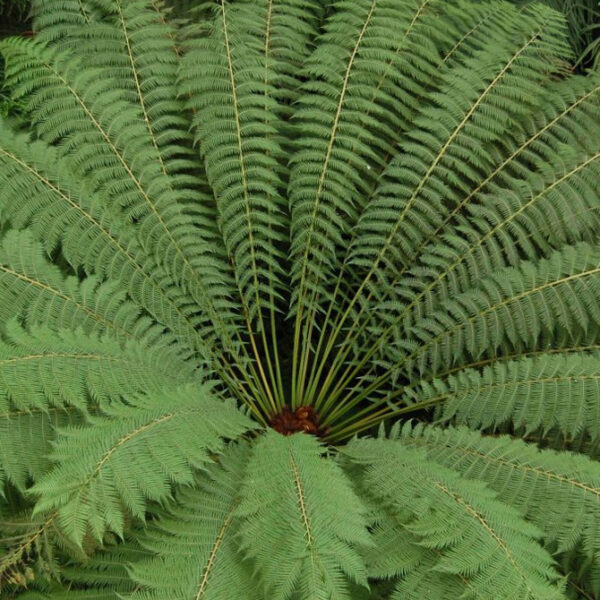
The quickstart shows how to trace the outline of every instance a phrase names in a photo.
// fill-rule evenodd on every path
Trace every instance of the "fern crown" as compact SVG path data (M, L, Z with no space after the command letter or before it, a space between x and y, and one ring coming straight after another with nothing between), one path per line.
M12 113L0 122L0 593L8 598L134 600L456 600L559 600L600 598L600 237L600 76L575 75L564 16L544 5L448 0L241 0L195 3L182 19L154 0L33 0L35 36L0 41Z

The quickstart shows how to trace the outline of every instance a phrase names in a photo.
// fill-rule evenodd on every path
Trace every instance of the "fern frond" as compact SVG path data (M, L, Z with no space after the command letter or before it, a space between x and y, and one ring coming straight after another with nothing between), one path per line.
M56 509L60 528L79 545L87 532L100 541L107 529L123 535L124 515L130 513L143 521L147 500L163 501L171 497L171 483L193 483L192 467L202 467L209 459L208 452L215 452L223 447L222 437L235 437L252 427L252 422L241 414L232 404L217 401L207 386L188 386L154 394L128 398L128 404L112 404L104 409L106 417L89 417L93 427L81 427L62 430L51 457L57 466L30 489L30 494L38 498L35 510L37 514ZM136 463L135 474L131 470L131 463Z
M470 369L461 371L445 380L434 380L430 383L424 384L410 396L411 400L440 407L439 414L445 420L466 424L477 429L494 429L506 423L512 423L515 428L521 429L527 434L540 429L544 432L558 430L566 437L574 437L584 434L596 440L600 435L598 407L600 403L600 379L598 375L598 356L593 354L547 355L542 354L536 357L492 364L481 371Z
M529 123L517 140L506 143L508 158L502 159L474 189L467 193L447 220L460 214L458 209L465 207L469 214L460 216L458 222L441 235L441 243L436 241L424 249L418 264L412 268L403 284L396 287L393 294L401 299L411 299L401 309L396 321L405 327L412 321L430 311L441 299L471 288L484 273L518 263L523 257L534 258L552 248L559 249L564 243L594 238L600 207L594 185L600 166L600 148L597 135L584 136L583 131L595 123L600 113L600 89L597 78L557 86L546 113L540 122ZM378 310L383 314L394 309L394 302L383 302ZM566 151L565 138L570 142Z
M377 177L392 154L401 132L415 111L418 97L431 82L440 60L438 48L450 45L451 31L433 26L442 11L443 4L434 0L391 2L339 2L333 15L328 19L316 50L307 61L304 69L306 78L294 117L295 130L299 132L291 162L289 194L292 217L291 232L292 280L294 284L291 297L292 312L298 311L296 329L300 327L303 316L307 323L303 336L308 344L312 330L311 322L326 300L334 307L336 294L327 289L330 276L337 274L338 255L344 251L348 234L375 185Z
M6 340L0 341L0 398L10 402L18 409L43 408L50 405L65 403L85 410L88 397L101 406L109 403L110 399L123 397L128 394L157 389L169 383L199 381L198 377L189 363L182 361L174 350L160 346L152 347L133 341L126 342L123 346L108 336L87 335L79 330L52 330L42 326L34 326L26 332L16 321L9 321L4 328Z
M64 276L58 267L52 264L45 258L43 248L28 230L18 231L11 230L3 236L0 251L0 319L5 322L18 315L29 325L42 323L53 329L82 329L87 332L109 333L117 339L153 339L159 332L153 324L146 319L141 318L140 309L126 299L126 293L114 282L103 282L96 277L90 277L81 282L74 276Z
M518 509L544 532L545 543L556 552L566 552L577 546L588 556L597 558L600 548L596 533L596 524L598 520L598 499L600 495L600 468L597 462L576 454L549 450L540 450L534 446L506 436L487 437L463 427L447 429L409 425L402 428L400 439L406 446L425 449L428 459L457 471L466 477L483 481L497 492L500 500Z
M103 12L95 0L31 0L31 10L33 17L33 28L40 40L53 45L75 48L82 39L83 28L101 20Z
M21 492L25 491L29 477L37 480L50 464L47 457L57 428L80 423L87 412L131 394L160 388L166 384L194 380L192 369L166 348L150 348L131 341L124 348L110 338L100 338L66 330L56 331L35 327L28 333L13 321L6 325L6 341L0 342L0 454L0 481L6 478Z
M210 331L203 332L202 323L195 314L195 308L156 263L140 247L133 232L120 224L114 215L108 214L100 198L83 187L54 157L54 149L40 141L31 143L25 136L15 136L5 123L0 122L0 175L6 183L0 191L0 218L18 230L28 226L50 256L60 246L63 255L74 270L83 268L87 274L94 274L120 283L132 299L172 332L183 346L192 341L191 346L205 355L211 353L202 339L203 333L209 335Z
M262 0L257 3L233 2L229 10L229 18L232 22L233 29L243 35L246 52L253 52L263 71L263 79L265 83L265 92L269 97L277 100L277 104L273 103L271 108L277 113L288 114L292 112L288 106L297 99L301 82L300 70L304 62L311 52L318 32L318 22L319 4L313 0ZM274 126L279 129L280 123L274 122Z
M257 49L257 39L244 33L246 21L230 17L231 10L228 3L222 2L215 13L213 30L209 36L194 40L183 59L180 79L182 90L190 96L187 105L194 113L195 138L205 163L208 178L217 200L219 223L227 253L234 266L239 294L246 319L258 330L264 329L262 313L275 309L273 302L281 300L284 287L282 283L284 254L279 247L284 243L288 222L282 177L283 152L280 143L282 120L277 114L275 98L271 98L272 85L270 72L278 63L265 62L264 51ZM248 17L254 25L259 27L262 20L268 17L268 11L253 11Z
M423 598L422 589L431 589L429 597L449 598L446 591L461 590L461 595L488 599L497 598L498 589L507 597L537 598L546 600L563 598L551 557L538 544L539 530L522 519L517 511L498 501L496 494L481 483L461 478L454 472L427 459L426 453L405 447L401 443L388 440L354 440L344 450L344 455L363 467L361 491L383 505L401 527L407 529L425 551L427 557L398 584L395 598ZM443 596L436 596L436 590L442 592Z
M197 478L197 489L182 490L177 496L177 506L170 509L166 516L153 524L139 540L143 548L155 554L153 559L136 562L130 574L140 590L127 597L136 600L154 600L179 597L200 600L217 600L224 598L235 600L259 600L260 596L253 582L251 563L244 561L238 550L238 524L235 518L235 511L239 501L239 482L243 480L249 452L247 445L230 445L219 458L218 462L209 466L203 474ZM162 576L165 570L173 576L167 580Z
M361 559L355 548L369 545L370 541L366 528L365 509L354 493L349 482L338 466L323 457L325 450L314 437L302 435L286 437L270 431L255 443L249 461L240 501L236 514L240 519L240 537L242 551L255 562L269 597L276 599L286 599L298 594L302 597L326 597L344 599L349 598L347 578L366 586L366 572Z
M436 310L430 318L421 319L410 331L414 336L415 348L409 355L399 361L409 370L415 369L421 372L435 372L441 364L452 365L469 356L478 359L486 352L492 353L504 343L521 350L530 349L541 334L551 334L559 329L571 335L600 323L600 312L597 305L598 264L599 258L595 247L583 243L573 246L569 246L536 263L523 261L518 268L507 268L479 281L477 287L443 303L444 311Z
M18 410L2 399L0 405L0 456L2 463L0 470L0 496L4 494L6 485L10 482L19 492L24 493L32 480L37 480L50 469L51 463L48 457L52 443L56 438L56 429L82 423L84 419L83 414L73 406L52 406L45 409Z
M68 155L77 147L77 157L72 157L70 163L80 175L87 176L93 190L101 187L105 198L111 198L111 208L115 210L126 209L128 217L138 219L138 239L146 252L189 292L222 336L227 347L232 348L231 332L223 325L230 306L226 274L218 271L219 262L213 259L209 248L199 241L192 221L185 216L174 198L175 194L156 160L155 150L146 147L147 131L136 107L127 101L127 96L96 68L87 68L68 54L17 39L3 40L1 48L7 62L7 77L15 98L26 95L28 111L41 136L50 143L62 139L61 149Z
M425 109L415 121L416 129L406 135L407 141L402 144L403 154L390 164L372 202L366 209L357 227L356 241L351 250L350 263L368 269L364 285L380 272L388 272L414 259L413 253L430 229L434 229L442 220L446 210L440 199L446 197L446 205L451 204L468 182L477 181L480 169L493 161L487 148L493 148L493 142L499 139L510 126L531 109L527 102L535 103L543 88L541 84L552 74L553 62L567 54L562 21L555 11L540 9L529 15L520 15L519 23L521 43L499 53L497 46L477 52L460 67L449 70L445 75L441 92L432 96L434 107ZM488 65L483 77L475 67L475 63ZM493 122L488 116L492 111L495 115ZM525 98L523 90L530 91Z

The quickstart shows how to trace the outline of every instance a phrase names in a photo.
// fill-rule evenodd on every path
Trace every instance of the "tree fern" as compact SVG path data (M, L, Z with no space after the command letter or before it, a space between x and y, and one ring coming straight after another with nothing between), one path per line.
M20 113L0 120L0 589L1 597L46 600L402 599L587 600L600 597L599 337L600 329L600 82L596 74L576 75L564 16L543 4L455 0L339 0L327 6L311 0L225 0L170 6L155 0L34 0L34 39L12 38L0 42L7 90Z

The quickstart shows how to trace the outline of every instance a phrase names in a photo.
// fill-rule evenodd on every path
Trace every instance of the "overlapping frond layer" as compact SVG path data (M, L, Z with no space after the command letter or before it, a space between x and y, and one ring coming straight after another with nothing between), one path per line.
M498 501L496 494L480 482L464 479L452 470L428 460L425 452L405 447L399 442L388 440L354 440L344 450L344 455L353 462L364 467L361 477L361 491L383 505L401 527L417 540L425 556L398 584L395 598L449 598L448 593L454 591L465 597L496 599L499 589L507 597L547 600L563 598L551 557L537 543L541 531L524 520L516 510Z
M534 258L579 240L593 240L597 231L600 202L595 183L600 174L600 113L600 90L597 78L575 78L547 84L541 110L521 120L497 142L497 147L489 146L491 162L483 166L478 179L465 183L467 188L456 195L457 203L436 228L428 233L417 252L416 261L411 261L384 284L380 281L375 292L364 298L355 296L358 301L348 328L348 339L360 347L355 357L360 358L360 348L376 344L375 358L388 358L392 340L403 340L411 336L410 329L414 322L430 315L444 300L478 285L480 279L492 271L517 264L524 258Z
M274 310L274 303L282 298L285 253L280 249L285 246L289 224L282 177L284 157L280 142L282 122L273 96L273 80L277 75L278 60L269 61L256 36L246 34L246 19L230 18L231 7L223 1L215 13L213 30L209 36L194 40L185 55L181 71L181 88L189 95L188 106L194 113L195 136L205 163L207 175L217 201L219 223L228 255L234 266L242 307L247 319L259 329L264 329L262 312ZM269 12L267 6L247 16L256 27L265 27Z
M202 339L203 333L202 322L195 314L198 308L189 298L139 245L132 228L123 227L115 215L108 211L101 197L86 189L55 156L55 149L40 141L30 142L26 136L15 136L5 122L0 122L0 176L5 182L0 191L0 219L18 229L28 226L50 256L59 247L64 257L75 270L83 268L85 272L118 282L133 300L175 335L182 347L188 345L206 355L209 351Z
M574 453L540 450L534 446L506 436L487 437L463 427L456 429L443 429L439 427L405 426L399 434L404 445L425 449L429 459L457 471L466 477L484 481L497 492L500 500L518 509L544 532L544 538L547 544L558 552L565 552L576 546L584 551L589 557L597 557L600 550L597 530L600 490L600 467L597 462Z
M400 359L407 371L435 372L443 366L459 365L471 359L478 359L487 352L493 353L500 348L510 347L522 351L534 349L539 338L562 332L569 338L594 327L600 322L600 313L597 300L599 296L599 257L597 247L582 243L552 253L549 258L534 262L524 261L517 267L503 269L479 281L477 287L444 302L430 317L421 319L410 329L416 344L409 354Z
M85 566L67 566L62 568L60 572L62 584L50 580L46 567L47 559L41 561L36 551L36 561L33 569L29 566L25 567L23 576L30 579L29 584L35 586L36 580L44 578L43 592L26 592L18 595L19 600L119 600L135 589L135 584L129 575L129 569L131 564L147 557L148 553L141 549L135 544L127 542L117 546L113 546L94 556L84 558ZM51 532L57 536L61 533L55 529ZM78 585L83 589L74 589Z
M218 231L215 223L216 211L212 194L207 188L204 174L193 149L193 137L189 129L189 117L183 110L183 102L178 97L177 77L180 51L176 44L177 29L166 20L153 0L118 1L99 0L108 16L101 25L93 27L81 43L85 44L89 62L94 66L101 68L105 77L109 77L138 110L138 118L145 126L147 138L144 143L149 154L154 153L154 158L163 175L169 175L167 184L178 204L188 214L192 214L200 238L206 241L215 237ZM225 274L229 266L224 260L220 268ZM216 255L222 248L216 247L211 249Z
M26 98L27 111L42 138L49 142L61 141L60 149L68 158L71 166L79 176L84 177L93 190L101 190L103 199L113 211L122 211L135 221L138 241L146 252L189 293L226 347L232 348L231 332L225 327L225 319L231 317L227 275L219 269L221 262L212 255L210 246L200 238L191 218L186 216L177 201L178 192L171 185L172 179L164 174L155 148L147 145L148 131L137 106L129 100L129 91L121 89L100 69L87 67L69 54L17 39L4 40L1 49L7 61L7 77L15 98Z
M169 383L185 383L199 380L191 363L181 361L174 350L164 347L150 347L131 339L122 345L109 336L87 335L81 331L61 330L51 330L44 326L34 326L27 332L13 320L4 326L6 341L0 342L0 398L10 402L18 409L26 410L36 408L41 409L53 405L69 404L85 410L89 399L101 406L107 405L110 400L146 390L157 389Z
M29 490L37 499L36 514L55 510L60 528L79 545L87 532L100 541L107 529L122 535L125 515L130 514L144 520L147 500L163 501L171 497L171 483L193 483L192 467L200 467L210 460L209 452L219 451L224 446L223 437L234 438L252 427L252 422L235 408L232 403L219 401L210 391L210 386L187 385L147 395L130 397L127 404L114 403L104 409L106 416L90 417L91 427L66 428L61 431L51 457L57 466ZM135 472L130 468L135 463Z
M52 329L82 329L87 332L108 333L120 340L134 339L151 341L162 333L162 328L156 326L152 320L142 317L140 308L126 298L126 292L115 282L103 282L99 278L91 276L80 282L76 275L65 276L59 268L47 259L42 246L28 230L18 231L12 230L3 235L0 256L0 320L5 323L16 315L29 325L42 324ZM168 342L168 338L162 337L161 342Z
M33 28L39 39L45 43L50 43L67 47L77 47L83 36L84 28L100 21L103 16L103 12L96 0L31 0L31 12L33 16Z
M236 515L241 518L240 535L243 550L255 563L269 598L282 599L295 597L349 599L347 579L366 585L365 567L356 548L369 545L370 541L366 528L365 508L355 494L349 481L338 465L324 457L325 448L313 436L301 435L286 437L270 430L254 444Z
M459 65L443 73L441 90L432 95L428 104L420 113L401 145L403 151L390 165L384 174L374 198L367 206L357 226L355 240L351 248L350 263L368 271L363 285L376 294L375 286L386 286L395 270L411 263L420 244L446 217L449 208L460 201L460 194L469 186L480 181L480 172L493 162L494 143L522 117L530 112L544 92L543 85L554 71L559 71L559 59L568 55L561 16L553 11L539 7L527 13L514 13L515 30L507 40L512 43L505 48L496 44L475 51Z
M443 419L466 424L476 429L494 429L508 423L528 434L540 428L544 432L556 430L571 438L584 434L595 439L600 438L600 377L598 373L598 355L558 354L542 354L536 357L490 364L481 371L474 369L466 369L444 380L434 380L430 383L423 383L410 396L411 400L439 406L439 414Z
M177 495L177 506L169 510L166 516L154 522L140 541L141 545L156 557L137 563L132 570L132 577L140 590L127 597L137 600L159 600L179 598L193 598L197 600L220 600L224 598L235 600L259 600L262 596L259 592L252 574L252 563L243 560L243 556L238 552L239 543L237 522L234 515L239 501L239 482L243 480L249 452L248 445L231 445L219 458L217 463L210 465L197 482L197 489L182 490ZM168 579L163 576L166 571L172 575Z
M345 238L374 186L375 181L390 155L395 153L395 145L417 107L419 97L430 83L441 61L438 47L451 46L452 31L434 26L444 5L436 0L418 0L387 1L362 0L336 3L336 11L327 21L317 47L304 66L303 75L308 81L302 86L297 108L293 116L294 129L300 134L294 144L288 193L292 213L291 242L293 292L291 300L293 308L325 299L327 279L337 274L338 254L345 249Z
M21 492L25 491L29 478L36 480L51 466L48 459L51 441L56 437L56 428L81 423L85 414L129 395L160 388L169 382L173 384L195 380L192 368L179 360L175 354L164 348L149 348L130 340L125 348L110 338L101 338L67 330L54 331L39 327L28 333L13 322L7 325L6 340L0 343L0 482L6 478Z
M443 299L469 289L486 273L510 264L515 265L524 257L535 258L541 254L581 239L593 240L598 225L600 200L594 184L600 174L600 130L596 127L600 120L600 83L597 78L574 78L554 86L551 93L546 92L543 113L523 123L523 129L516 137L507 137L496 161L474 188L463 194L460 202L446 220L455 219L453 225L438 230L440 237L430 236L417 264L408 271L406 278L389 294L399 299L397 303L384 301L380 308L382 317L389 321L392 314L405 327L416 319L426 314Z

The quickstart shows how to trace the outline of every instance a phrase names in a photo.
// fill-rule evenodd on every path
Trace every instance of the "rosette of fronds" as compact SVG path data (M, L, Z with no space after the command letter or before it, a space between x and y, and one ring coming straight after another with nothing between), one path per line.
M600 467L596 460L600 422L600 78L574 75L564 16L545 6L456 0L341 0L326 8L310 0L244 0L196 5L193 22L171 21L171 11L149 0L36 0L34 39L7 39L0 46L7 67L5 83L25 118L0 122L0 546L1 595L29 599L232 600L263 599L481 599L544 600L597 597L600 578Z

